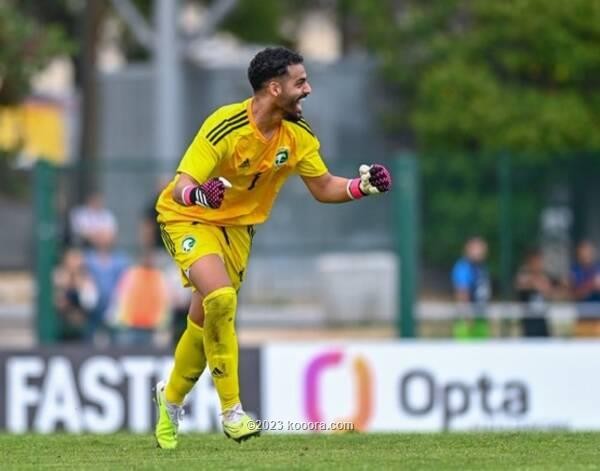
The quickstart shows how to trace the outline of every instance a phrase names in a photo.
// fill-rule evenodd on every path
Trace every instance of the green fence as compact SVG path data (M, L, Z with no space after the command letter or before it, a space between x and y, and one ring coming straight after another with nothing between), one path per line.
M57 184L57 170L55 166L44 161L40 161L36 164L34 181L35 201L35 226L36 241L35 245L36 261L36 274L37 296L35 305L37 317L37 327L38 339L41 344L51 344L56 338L56 316L54 310L54 303L52 273L57 259L58 236L59 236L55 196Z
M490 265L495 284L495 299L511 299L514 274L525 247L545 242L540 220L541 210L562 205L571 211L573 218L568 234L567 244L585 235L593 236L592 216L598 208L599 158L593 154L559 161L570 164L549 170L526 159L509 154L497 156L427 156L400 155L386 161L393 169L394 189L390 197L369 198L356 204L342 205L320 205L312 201L299 181L290 182L281 194L271 219L256 239L255 254L291 253L300 257L326 251L394 250L398 254L400 271L398 291L399 298L396 332L405 338L419 335L415 312L416 302L425 287L430 292L435 280L422 278L423 266L443 274L440 291L449 296L449 270L453 261L460 256L465 239L472 234L482 234L490 244ZM54 337L51 274L62 240L61 235L65 220L65 208L77 195L75 183L83 169L74 167L57 169L41 161L35 171L36 270L38 283L37 313L40 342L51 342ZM154 198L157 177L171 173L174 166L161 167L143 162L123 159L116 162L104 162L94 170L97 187L107 195L108 202L123 223L124 247L135 253L136 229L140 215ZM336 174L351 175L356 172L355 163L347 162L330 169Z

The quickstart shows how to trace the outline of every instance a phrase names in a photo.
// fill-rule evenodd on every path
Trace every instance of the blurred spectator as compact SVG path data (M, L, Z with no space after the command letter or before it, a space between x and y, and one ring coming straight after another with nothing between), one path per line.
M485 313L491 294L490 280L485 262L487 255L487 243L481 237L472 237L465 243L464 254L455 264L452 271L452 279L455 300L459 305L459 317L454 326L454 336L460 338L485 338L489 336L489 329Z
M518 300L523 304L524 311L522 321L522 329L524 337L547 337L549 333L546 316L548 309L548 300L554 296L557 283L545 272L542 252L538 249L533 249L527 255L516 277L515 286Z
M118 283L121 277L129 265L129 261L126 255L114 248L116 234L113 229L105 228L104 230L100 230L94 235L93 239L94 245L86 252L85 257L86 265L98 289L99 299L96 307L92 313L87 334L87 339L92 339L99 328L106 327L106 316L107 310Z
M156 220L156 216L157 214L153 204L152 207L148 206L145 211L140 226L140 243L143 250L162 250L163 248L159 225Z
M577 246L576 253L576 262L571 270L570 283L571 292L574 299L578 304L578 320L575 329L575 335L580 336L596 336L600 335L600 262L598 261L596 249L590 241L583 241Z
M55 305L59 323L58 336L59 341L82 341L89 321L90 314L98 302L98 292L92 279L85 268L83 255L78 249L67 249L64 254L61 263L55 270L53 274Z
M191 290L185 288L181 282L181 274L179 269L175 264L171 262L163 268L163 272L169 284L169 288L171 296L172 304L171 331L171 344L174 348L187 326L187 318L192 295Z
M93 193L88 196L84 205L73 208L70 213L70 241L72 245L88 247L94 245L94 241L96 234L109 232L116 233L117 229L116 219L111 211L105 207L103 198L100 193Z
M156 184L155 193L151 199L145 207L140 228L140 242L143 250L157 250L163 253L164 249L162 241L160 229L157 219L158 213L156 210L156 201L158 196L171 180L168 178L159 178Z
M109 321L116 329L114 339L116 344L122 346L151 346L155 330L166 325L169 318L171 300L168 282L160 269L155 266L152 252L147 252L142 258L140 263L128 269L121 278L113 297L109 315Z
M166 252L162 239L160 227L157 221L156 200L158 196L170 181L170 176L157 179L156 192L145 208L140 226L140 243L143 251L153 252L154 265L160 268L168 284L171 298L171 341L174 346L187 326L187 317L192 293L182 285L180 271Z

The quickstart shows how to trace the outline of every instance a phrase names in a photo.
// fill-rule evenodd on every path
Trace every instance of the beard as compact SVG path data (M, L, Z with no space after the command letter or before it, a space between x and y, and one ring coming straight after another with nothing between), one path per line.
M307 97L307 93L300 96L295 98L294 98L287 102L285 106L283 107L285 119L291 121L296 122L303 118L303 112L301 100Z

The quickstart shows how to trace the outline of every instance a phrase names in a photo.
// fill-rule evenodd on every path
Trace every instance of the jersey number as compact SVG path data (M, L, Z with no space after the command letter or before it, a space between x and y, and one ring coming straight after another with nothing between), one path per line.
M257 182L261 175L261 173L256 173L252 181L247 189L250 190L254 189L254 186L255 188Z

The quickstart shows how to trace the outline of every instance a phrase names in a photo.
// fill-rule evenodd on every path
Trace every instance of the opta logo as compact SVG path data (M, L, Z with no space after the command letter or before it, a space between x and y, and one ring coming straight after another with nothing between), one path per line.
M351 422L356 430L365 430L373 414L373 376L366 360L360 356L355 356L350 359L354 386L354 409L349 417L335 420L339 422ZM337 350L317 355L308 365L305 372L304 414L309 422L325 422L325 417L321 407L321 399L319 395L319 386L322 378L322 374L330 368L340 367L345 354Z

